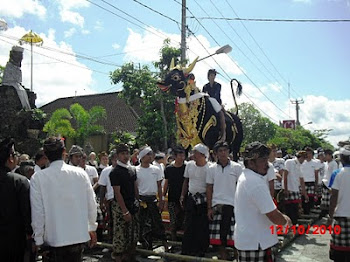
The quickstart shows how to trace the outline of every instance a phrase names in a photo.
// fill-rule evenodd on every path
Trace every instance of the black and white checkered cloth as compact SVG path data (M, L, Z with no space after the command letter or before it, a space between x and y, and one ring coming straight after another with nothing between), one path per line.
M330 205L330 199L331 193L330 195L330 190L324 187L322 187L322 194L321 205L321 209L328 210Z
M285 199L285 204L296 203L300 203L301 201L301 196L300 192L292 192L290 191L287 198L286 196Z
M313 182L305 182L305 188L306 192L309 197L314 197L315 195L315 183Z
M330 245L331 249L337 250L340 251L345 251L349 252L350 250L350 218L344 217L334 217L333 229L332 235L331 236ZM340 234L336 234L336 230L334 230L334 229L337 225L340 226L341 231Z
M221 213L216 213L215 215L214 213L213 220L209 223L210 243L212 245L221 245L220 232L220 224L222 217ZM227 236L227 246L234 246L234 239L233 241L234 229L235 221L234 216L232 216L231 221L231 223L228 235Z
M275 261L273 253L271 249L272 248L269 248L265 250L258 249L260 250L251 251L243 250L238 250L238 261L241 262L273 262Z

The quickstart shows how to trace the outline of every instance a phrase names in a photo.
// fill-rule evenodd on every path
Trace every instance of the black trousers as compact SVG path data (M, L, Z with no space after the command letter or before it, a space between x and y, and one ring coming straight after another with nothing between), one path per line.
M25 234L18 234L14 233L13 235L8 235L6 234L0 235L0 261L3 262L23 262L24 258L25 249L26 247Z
M333 260L335 262L350 262L350 252L334 250L335 249L331 249L329 255L331 260Z
M49 252L47 256L43 261L44 262L81 262L82 260L82 253L84 244L80 243L82 244L76 244L67 246L59 247L50 247L48 248Z
M207 203L196 205L192 197L189 197L186 202L185 219L185 229L182 244L182 254L189 255L203 256L207 250L209 246L209 223L207 215Z
M285 211L287 216L289 216L292 221L292 222L294 225L297 224L299 216L299 203L287 203L289 204L285 204Z

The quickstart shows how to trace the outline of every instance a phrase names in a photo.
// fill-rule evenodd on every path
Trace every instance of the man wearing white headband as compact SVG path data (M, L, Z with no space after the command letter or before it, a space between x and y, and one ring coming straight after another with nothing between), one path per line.
M194 161L190 161L186 164L184 175L185 179L183 185L180 199L180 203L185 209L186 216L185 223L185 229L182 244L182 254L191 255L203 257L209 245L209 226L207 214L206 182L206 178L209 167L206 159L209 157L209 150L204 144L198 144L193 148L194 154ZM183 206L184 200L187 196L186 207Z
M153 237L162 240L165 247L167 250L167 245L164 227L162 223L161 214L164 204L164 199L161 186L162 176L160 168L157 167L151 164L153 160L153 152L149 145L141 148L138 156L141 163L140 165L136 167L137 180L137 184L139 192L140 201L140 241L144 248L148 249L152 249ZM157 206L157 193L159 197L159 206Z
M350 207L349 203L350 195L350 145L347 145L340 149L340 158L343 166L338 173L334 177L334 181L331 187L331 191L330 206L328 225L333 224L333 228L330 242L330 259L337 261L350 261Z

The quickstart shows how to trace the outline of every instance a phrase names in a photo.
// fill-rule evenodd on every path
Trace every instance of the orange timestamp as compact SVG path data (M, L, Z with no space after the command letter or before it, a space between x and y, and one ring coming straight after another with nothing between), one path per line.
M295 226L297 225L289 226L276 225L272 225L271 227L270 225L271 234L284 235L289 234L287 233L291 232L294 234L304 235L303 234L323 235L327 233L331 234L333 233L338 236L341 232L341 228L339 225L335 225L334 227L330 225L329 226L323 225L309 225L305 226L303 225Z

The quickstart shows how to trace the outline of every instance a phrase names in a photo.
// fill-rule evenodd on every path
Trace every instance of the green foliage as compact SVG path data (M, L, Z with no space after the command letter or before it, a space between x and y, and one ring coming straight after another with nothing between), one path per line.
M44 121L46 119L47 115L44 111L38 108L36 108L32 110L32 119L36 121Z
M0 85L2 82L2 80L5 67L0 65Z
M47 132L48 136L57 136L59 135L67 137L75 137L75 131L70 121L72 117L70 113L67 109L63 108L61 108L54 111L49 121L44 125L43 130L45 132Z
M252 105L248 103L242 103L239 107L240 118L242 119L244 136L242 147L254 141L259 141L266 144L274 144L288 153L292 154L299 150L303 149L308 146L315 149L319 147L326 149L334 149L334 147L326 140L329 130L317 130L313 133L301 127L297 127L297 129L287 129L280 127L261 115L261 113Z
M127 144L130 148L132 150L136 144L136 137L130 133L129 132L121 131L117 131L112 134L112 143L110 143L109 150L110 151L116 147L116 145L121 144L119 143Z
M96 122L102 118L106 118L106 112L104 108L100 106L96 106L92 107L89 111L85 110L80 104L76 103L71 105L69 110L62 108L58 109L54 111L49 121L44 125L43 131L48 133L49 136L52 135L56 136L59 135L73 138L80 145L84 146L85 142L89 136L96 134L103 133L104 129L102 125L97 125ZM74 123L75 129L73 127L72 122Z
M160 70L160 73L154 73L146 66L135 68L134 63L126 63L120 68L111 73L110 77L113 84L122 83L123 89L120 95L130 106L141 100L141 108L143 113L138 120L137 137L137 143L140 145L147 144L151 146L155 149L166 149L168 141L175 141L175 135L176 125L174 111L174 105L175 97L170 94L165 94L156 86L157 79L165 75L169 69L170 62L173 57L177 59L181 53L180 49L174 48L169 46L169 41L166 40L160 52L160 61L153 64Z
M271 139L273 138L276 132L277 125L272 122L267 118L262 116L260 112L252 105L248 103L243 103L239 105L239 115L242 120L243 128L244 139L242 145L243 148L248 144L255 141L259 141L263 143L267 143Z

